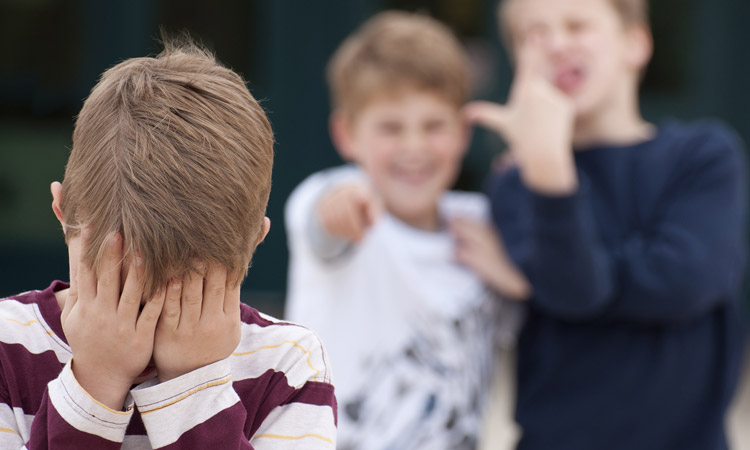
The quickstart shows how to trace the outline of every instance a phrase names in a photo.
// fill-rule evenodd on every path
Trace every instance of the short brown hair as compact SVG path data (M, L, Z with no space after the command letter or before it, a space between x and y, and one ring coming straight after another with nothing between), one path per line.
M624 25L628 26L637 25L649 27L649 0L608 0L622 21ZM507 48L511 49L512 39L509 20L508 9L509 5L518 0L500 0L498 7L498 15L503 41Z
M66 168L61 206L65 223L66 239L78 235L84 223L92 228L91 245L83 260L98 269L104 241L114 232L122 233L126 256L138 252L143 261L146 277L144 294L150 297L172 277L179 277L203 263L221 263L238 283L244 278L256 242L263 231L263 221L270 190L273 155L273 135L267 117L238 74L220 65L210 53L190 43L167 43L159 56L129 59L106 71L93 89L76 120L72 149Z
M327 67L327 76L334 108L351 115L374 96L390 93L405 87L424 89L437 93L458 106L467 100L469 93L468 61L459 42L447 26L425 15L405 12L387 11L378 14L366 22L343 42L333 55Z

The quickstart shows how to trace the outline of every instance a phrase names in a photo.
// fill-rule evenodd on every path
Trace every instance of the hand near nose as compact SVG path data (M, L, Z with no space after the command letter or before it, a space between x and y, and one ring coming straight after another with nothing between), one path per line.
M481 125L497 133L506 140L519 166L522 178L527 187L536 191L551 194L563 194L573 192L578 186L572 152L572 139L574 120L574 110L571 100L550 83L545 74L545 65L543 51L537 40L528 40L519 51L517 68L508 103L503 105L480 101L470 103L463 110L464 117L469 123Z
M323 226L328 233L351 242L360 242L364 237L367 230L372 226L383 209L382 202L376 194L363 184L351 183L335 188L323 196L317 207L317 212Z
M240 306L240 284L228 280L226 268L216 264L209 264L205 274L191 272L181 280L172 280L167 287L163 311L156 330L153 357L160 381L165 381L175 378L199 368L229 357L239 344L241 335Z
M122 239L118 232L112 235L105 241L99 273L87 264L83 256L90 246L90 230L85 227L81 235L81 247L77 280L71 280L71 288L63 309L61 319L65 335L73 353L72 370L80 386L99 402L114 410L121 410L126 396L136 378L145 370L152 356L155 328L164 302L164 292L158 293L140 309L143 290L143 267L139 258L134 256L121 294Z

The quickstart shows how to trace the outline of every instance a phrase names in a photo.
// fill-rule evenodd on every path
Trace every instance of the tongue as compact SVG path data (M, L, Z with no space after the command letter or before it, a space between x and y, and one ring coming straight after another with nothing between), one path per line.
M558 72L555 79L555 83L558 88L562 91L566 93L571 93L577 89L581 82L582 78L580 71L573 69Z

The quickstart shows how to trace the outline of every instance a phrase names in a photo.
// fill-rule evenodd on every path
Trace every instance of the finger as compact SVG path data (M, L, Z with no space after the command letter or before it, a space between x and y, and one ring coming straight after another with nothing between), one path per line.
M505 134L511 119L510 111L507 107L502 105L484 101L476 101L470 103L463 108L462 113L464 120L470 124L476 124L484 127L501 134Z
M203 294L203 274L196 272L189 272L183 280L181 300L181 305L180 324L187 323L195 323L199 321L201 313Z
M456 247L454 254L454 258L458 264L463 266L472 267L470 263L471 259L471 253L462 247Z
M137 254L131 261L128 272L118 306L118 312L122 318L130 323L136 324L143 294L144 283L143 276L143 261Z
M228 280L225 289L225 293L223 305L223 311L225 315L236 315L237 319L239 319L241 298L240 297L241 283Z
M179 325L181 313L181 306L182 284L182 280L172 280L162 292L163 300L163 306L159 320L159 326L172 330L176 330Z
M455 238L459 241L463 243L470 241L473 235L476 231L475 227L473 223L465 219L461 218L453 218L449 223L449 227Z
M85 256L89 250L92 231L90 225L84 225L81 231L78 268L77 273L77 283L71 282L71 290L77 284L77 290L78 296L75 298L84 298L83 302L92 300L96 297L97 289L96 276L92 268L87 264Z
M97 284L97 298L102 298L98 301L103 301L108 303L116 309L119 302L120 294L120 281L122 258L122 239L120 234L115 232L105 240L101 263L99 268Z
M137 319L136 328L137 332L153 334L157 324L161 322L164 315L164 310L166 303L167 290L162 288L152 297L152 298L146 301ZM179 306L179 292L176 298ZM179 319L179 308L178 310L178 321Z
M515 83L520 81L521 83L541 77L545 76L544 54L541 40L532 36L528 39L524 41L519 51L518 55L516 71L516 79Z
M356 242L361 241L364 235L363 231L364 227L362 213L360 205L350 205L344 212L345 215L343 220L347 227L350 237Z
M78 298L78 286L71 284L61 314L61 323L64 324L70 312L77 302Z
M363 213L363 220L365 228L368 229L373 226L381 212L383 208L382 201L379 197L373 194L368 194L366 198L362 205Z
M208 268L206 276L204 280L203 293L202 317L208 315L221 313L223 310L226 291L227 276L227 272L225 267L219 264L211 263Z

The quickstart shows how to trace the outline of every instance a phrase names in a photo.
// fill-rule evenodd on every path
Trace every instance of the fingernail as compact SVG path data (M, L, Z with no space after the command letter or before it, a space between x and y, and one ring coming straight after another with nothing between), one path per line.
M180 281L175 280L171 282L171 289L173 290L177 290L181 289L181 281Z
M143 259L137 256L135 258L135 265L138 267L143 265Z

